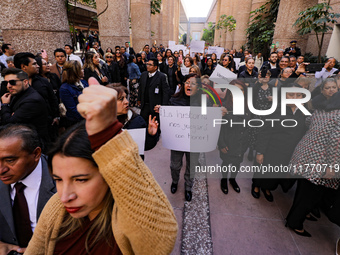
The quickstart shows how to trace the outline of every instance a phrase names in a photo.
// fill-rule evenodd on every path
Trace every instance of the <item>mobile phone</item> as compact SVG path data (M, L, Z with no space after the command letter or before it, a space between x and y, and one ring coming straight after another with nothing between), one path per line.
M183 59L182 55L180 55L178 60L179 60L181 63Z
M47 58L47 54L46 50L42 49L41 51L43 60L44 59Z

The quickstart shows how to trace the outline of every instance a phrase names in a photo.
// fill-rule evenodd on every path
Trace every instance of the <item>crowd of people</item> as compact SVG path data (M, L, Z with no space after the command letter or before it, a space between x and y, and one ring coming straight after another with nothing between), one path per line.
M170 254L176 240L177 224L171 205L144 162L144 155L138 155L137 146L129 135L120 129L146 128L145 150L152 150L160 140L160 107L165 105L180 106L201 106L202 97L206 96L208 106L220 107L223 118L229 122L247 122L251 119L265 120L265 116L252 114L246 101L244 115L233 115L234 100L231 90L214 88L214 83L208 79L218 65L238 75L230 84L241 90L246 98L251 87L253 107L258 110L270 110L282 88L302 88L311 92L311 100L303 105L312 115L307 117L294 103L278 107L269 117L276 120L290 119L297 123L293 128L267 123L260 127L222 125L217 145L223 167L233 166L237 171L223 173L220 184L221 192L228 194L228 180L234 191L241 192L237 182L237 176L246 151L248 160L255 166L293 166L292 174L254 173L250 193L256 200L262 194L270 202L275 201L271 192L280 186L285 193L297 183L296 193L285 224L300 236L312 236L302 227L305 219L316 221L322 210L332 222L340 226L340 84L336 58L329 58L322 69L315 73L316 82L312 82L303 56L293 40L289 48L272 51L267 61L260 52L253 56L250 50L227 50L218 58L216 54L196 53L184 55L182 50L173 52L162 45L145 45L139 53L128 43L103 50L98 37L90 42L83 58L73 53L74 47L68 44L56 49L52 58L42 51L37 54L26 52L16 53L13 44L3 44L0 58L1 80L1 98L0 159L2 166L0 173L0 255L13 251L30 254L75 254L79 251L104 254ZM195 166L199 165L200 153L170 150L170 166L172 181L170 188L172 194L177 192L184 154L186 158L184 200L191 202ZM288 92L286 99L302 99L308 95L300 92ZM306 169L313 164L323 166L323 171ZM211 97L209 91L220 100ZM239 66L234 59L240 59Z

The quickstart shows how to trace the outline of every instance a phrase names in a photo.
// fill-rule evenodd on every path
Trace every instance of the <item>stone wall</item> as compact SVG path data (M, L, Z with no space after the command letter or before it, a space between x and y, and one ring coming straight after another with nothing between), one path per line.
M54 59L53 54L54 49L61 47L62 49L66 43L71 43L71 39L70 35L66 8L64 0L49 0L49 4L47 5L45 0L37 0L33 1L25 0L18 0L14 1L6 0L0 0L0 6L1 12L0 25L4 42L12 44L17 52L27 51L35 54L44 49L46 50L49 57L52 63Z

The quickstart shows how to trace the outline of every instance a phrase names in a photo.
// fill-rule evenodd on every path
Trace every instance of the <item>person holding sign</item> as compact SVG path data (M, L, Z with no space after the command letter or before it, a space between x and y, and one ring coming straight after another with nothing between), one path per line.
M127 98L128 91L126 87L121 86L119 87L114 87L118 94L117 97L117 118L123 125L123 129L133 129L146 128L145 145L144 149L145 151L153 149L156 145L158 141L159 137L158 127L158 123L155 116L152 120L149 114L149 121L148 125L142 117L136 113L131 109L129 109L129 102ZM143 159L144 159L144 155L141 155Z
M195 167L198 163L199 153L195 153L180 151L171 150L171 161L170 165L172 178L171 191L172 194L176 193L180 175L180 171L182 167L183 163L183 157L185 154L186 160L186 167L184 176L185 182L185 201L191 201L192 197L193 176L189 173L195 173ZM170 104L176 106L201 106L201 83L198 75L193 73L188 75L184 76L183 84L179 92L174 95L170 100ZM159 113L160 105L155 106L155 111Z
M50 153L48 160L49 167L57 188L57 194L52 197L45 206L25 254L31 255L42 254L139 254L170 254L175 244L178 228L176 219L172 207L164 193L154 178L151 172L138 155L138 149L137 145L127 131L121 131L122 124L117 121L117 92L112 89L102 86L93 78L89 78L90 87L86 88L79 98L78 111L87 122L73 127L64 134Z

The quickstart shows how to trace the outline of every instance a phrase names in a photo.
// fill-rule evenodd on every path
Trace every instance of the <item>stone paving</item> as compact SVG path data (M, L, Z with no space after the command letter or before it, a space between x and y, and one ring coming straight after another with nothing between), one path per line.
M232 254L241 255L245 254L260 255L282 254L311 255L335 255L335 244L340 235L340 228L331 222L323 214L317 222L305 221L304 227L312 234L311 238L298 236L290 230L284 227L284 220L292 204L295 188L284 194L279 188L273 192L274 199L273 203L266 201L262 193L260 199L255 199L250 195L251 183L251 176L244 174L237 175L237 181L241 189L241 194L236 193L230 186L228 195L223 194L220 189L220 178L203 178L195 179L193 190L193 198L191 202L185 202L184 195L184 168L182 171L177 193L171 195L170 188L171 183L170 164L170 151L162 147L161 140L154 149L145 153L145 162L150 168L159 184L163 189L173 207L178 222L179 230L177 240L172 255L187 254L217 255ZM200 164L213 165L220 162L218 151L213 151L200 158ZM242 164L251 165L246 158Z

